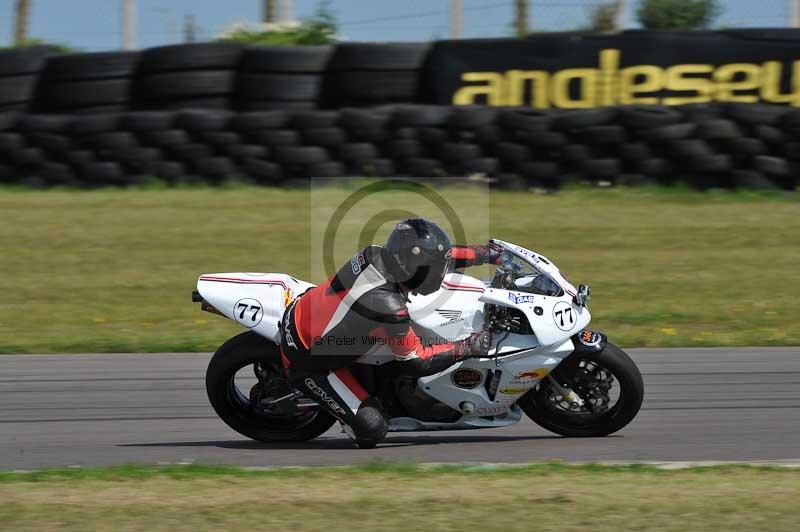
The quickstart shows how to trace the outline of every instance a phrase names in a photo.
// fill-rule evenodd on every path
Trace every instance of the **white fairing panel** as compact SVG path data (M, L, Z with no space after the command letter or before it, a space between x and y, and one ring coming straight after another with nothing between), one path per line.
M576 304L572 301L572 297L567 294L561 297L555 297L491 288L487 288L480 298L480 302L515 308L524 313L539 343L543 345L551 345L563 342L577 333L587 325L591 318L588 308Z
M479 280L469 276L457 273L446 274L440 290L427 296L419 295L413 295L409 297L409 313L412 321L444 339L453 340L464 338L468 336L474 331L481 331L483 324L483 304L478 300L486 289L484 283Z
M315 285L294 278L286 274L237 272L233 273L205 274L198 279L197 289L203 299L228 318L275 342L279 342L279 323L286 308L293 299Z
M517 400L546 376L568 355L575 349L571 339L555 346L536 346L533 336L511 335L502 343L501 352L509 355L496 359L469 359L455 364L439 373L419 379L419 386L424 392L454 409L463 411L465 402L471 404L471 412L465 412L461 422L468 425L482 417L494 416L499 422L514 414L513 409ZM464 370L475 371L481 374L478 384L471 388L465 388L462 380L457 377ZM490 388L496 390L493 397L489 392ZM486 384L495 381L492 386Z
M567 291L561 298L487 287L481 280L458 273L453 273L446 276L441 290L427 296L410 296L408 306L412 321L444 339L453 340L465 338L473 332L482 330L484 302L517 309L526 316L536 337L537 345L551 345L564 342L587 325L591 318L588 308L575 304L571 295ZM573 286L565 281L565 289ZM551 271L559 272L554 266Z
M475 278L458 273L451 273L446 275L440 290L430 295L409 295L408 302L409 315L418 334L424 342L439 340L455 341L466 338L473 332L483 330L483 304L479 299L486 289L485 284ZM358 360L359 364L380 365L393 361L395 357L387 345L379 345Z

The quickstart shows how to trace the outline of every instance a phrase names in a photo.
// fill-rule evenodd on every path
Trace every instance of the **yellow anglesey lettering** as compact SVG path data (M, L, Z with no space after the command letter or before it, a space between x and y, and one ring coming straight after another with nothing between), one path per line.
M658 92L664 88L664 77L663 70L656 66L646 65L625 68L620 72L619 91L619 103L627 105L635 104L654 105L659 103L659 99L653 96L644 96L644 94Z
M462 80L466 82L479 82L483 85L472 85L463 87L456 92L453 97L453 101L454 105L469 105L475 103L485 103L489 105L497 106L504 105L506 84L504 82L504 74L492 72L474 72L462 74ZM480 96L485 97L485 102L477 102Z
M694 95L667 97L662 100L665 105L681 105L693 103L703 103L711 101L714 91L712 81L706 77L714 71L713 65L687 64L674 66L666 69L666 89L670 91L687 93L694 93Z
M598 76L598 70L586 68L584 69L568 69L557 72L552 79L550 98L553 103L556 107L567 109L583 109L595 107L598 105L596 87ZM577 99L572 99L570 95L573 84L576 84L577 90L580 95Z
M502 105L517 106L521 106L525 105L524 97L526 89L530 86L532 106L536 108L546 108L550 107L548 91L550 80L550 74L545 71L533 71L511 70L506 73L506 79L508 87L507 98Z
M621 51L614 49L607 49L600 52L600 73L597 85L597 99L600 106L611 106L617 104L617 78L616 74L619 69Z
M762 75L761 98L765 101L771 103L787 103L800 108L800 61L794 62L791 75L792 83L792 93L781 93L784 67L782 63L777 61L768 61L762 65Z
M762 69L759 65L753 64L731 64L722 66L715 71L713 79L717 82L716 100L749 103L757 103L759 98L756 92L761 86L761 75ZM738 91L750 91L750 94L743 94Z
M622 68L622 55L619 49L602 49L599 54L596 68L572 68L556 71L515 69L502 72L468 72L461 75L462 85L454 94L452 100L454 105L486 104L496 106L527 106L541 108L581 109L619 104L676 105L717 101L728 102L758 102L781 103L800 107L800 60L787 65L779 61L767 61L763 63L697 64L679 64L667 67L652 65L634 65ZM783 91L790 86L789 92Z

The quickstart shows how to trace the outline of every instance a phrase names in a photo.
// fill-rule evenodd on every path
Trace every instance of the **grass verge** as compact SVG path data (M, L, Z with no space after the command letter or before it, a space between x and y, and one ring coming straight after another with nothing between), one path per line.
M106 469L44 471L29 473L0 473L0 530L217 530L253 526L269 530L321 531L342 530L463 530L478 524L491 530L526 531L534 529L583 530L795 530L799 518L800 470L731 466L665 471L645 466L624 466L537 464L511 469L466 468L458 465L422 468L413 465L372 464L356 467L252 471L216 466L146 467L129 466Z
M253 270L285 272L314 281L322 280L312 257L312 230L321 222L323 208L339 205L353 188L327 188L309 195L307 190L234 187L230 188L107 190L92 191L0 189L0 353L167 351L211 351L241 328L221 318L202 313L188 300L198 273ZM797 194L700 193L677 189L576 189L549 196L522 192L485 192L474 188L454 187L437 190L463 219L468 234L489 234L530 247L553 259L573 282L592 285L592 326L623 346L693 346L800 345L796 316L800 314L800 199ZM359 241L360 224L345 224L336 239L338 264L349 260ZM406 206L399 195L380 200L394 208L406 207L437 220L442 217L417 202ZM390 226L385 222L376 234L379 241Z

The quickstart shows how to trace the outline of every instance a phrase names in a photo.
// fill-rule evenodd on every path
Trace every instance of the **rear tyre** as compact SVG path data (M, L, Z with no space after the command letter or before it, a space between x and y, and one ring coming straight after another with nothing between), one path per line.
M586 404L592 403L596 411L587 406L577 409L564 408L565 401L558 401L559 393L549 378L543 379L536 388L530 391L519 400L519 405L530 419L547 430L568 437L595 437L609 435L625 427L638 413L643 400L644 388L642 377L637 367L627 354L614 344L608 343L603 351L595 353L574 353L550 374L563 386L568 386L585 400ZM618 387L618 397L612 404L603 399L613 390L605 389L608 381L597 376L613 376L614 385Z
M336 420L320 408L314 408L289 414L261 406L261 400L272 397L276 398L294 391L283 374L278 345L249 330L230 339L217 350L210 361L206 376L206 388L211 405L223 421L235 431L252 439L264 442L287 441L307 441L325 433ZM248 390L240 390L236 384L237 371L253 365L259 378L257 384Z

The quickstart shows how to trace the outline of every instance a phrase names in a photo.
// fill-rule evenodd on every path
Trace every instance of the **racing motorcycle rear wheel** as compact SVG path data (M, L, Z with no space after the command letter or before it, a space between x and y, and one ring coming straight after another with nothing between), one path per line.
M235 431L252 439L265 442L310 440L326 432L335 422L334 418L307 399L303 405L298 398L287 399L277 404L270 401L290 395L294 392L283 372L278 345L249 330L226 341L214 354L209 364L206 375L206 388L211 405L222 420Z
M517 402L529 418L542 427L557 434L570 437L587 437L606 436L623 428L637 415L643 401L644 391L642 376L635 364L623 350L609 342L602 351L595 353L576 352L571 355L533 389Z

